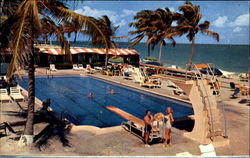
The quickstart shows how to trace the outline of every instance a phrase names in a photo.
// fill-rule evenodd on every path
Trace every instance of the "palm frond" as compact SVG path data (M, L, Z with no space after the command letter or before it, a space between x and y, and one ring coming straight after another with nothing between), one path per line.
M208 35L214 37L218 42L219 40L219 34L215 32L205 29L206 30L202 30L202 33L206 33Z

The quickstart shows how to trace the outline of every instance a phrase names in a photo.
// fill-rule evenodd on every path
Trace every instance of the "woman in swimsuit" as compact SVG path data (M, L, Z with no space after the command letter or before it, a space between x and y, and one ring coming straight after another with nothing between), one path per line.
M167 115L164 116L164 122L165 134L165 138L164 145L166 146L168 143L168 139L169 141L169 145L172 145L172 141L171 128L174 121L173 116L173 111L171 107L169 107L166 109Z

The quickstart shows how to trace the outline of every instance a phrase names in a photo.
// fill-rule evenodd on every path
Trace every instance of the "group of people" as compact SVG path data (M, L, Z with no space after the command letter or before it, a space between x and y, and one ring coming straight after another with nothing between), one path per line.
M165 134L164 135L165 137L163 143L164 146L171 145L172 145L172 139L171 130L174 120L173 115L173 111L171 107L168 107L166 110L167 114L165 115L164 116L162 122L163 120L163 126L164 130L163 130ZM144 118L144 142L146 147L150 147L148 143L149 141L149 136L152 131L152 124L154 120L154 118L151 114L150 110L147 110L146 112L146 116Z
M116 93L114 89L112 89L107 92L112 95ZM89 98L93 98L94 97L93 93L90 93L85 97Z
M124 67L125 68L122 64L112 64L110 68L109 67L109 72L110 72L112 76L117 75L123 75L124 71Z

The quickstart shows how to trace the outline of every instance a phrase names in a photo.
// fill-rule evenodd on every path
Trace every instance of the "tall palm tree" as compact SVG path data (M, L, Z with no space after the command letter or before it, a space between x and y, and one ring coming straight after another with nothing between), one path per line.
M186 2L185 4L179 7L179 10L183 13L178 15L180 16L177 18L178 30L183 33L187 33L187 37L192 43L192 47L189 59L189 65L191 65L193 61L194 51L195 35L199 32L209 35L213 37L218 41L219 41L219 34L210 30L208 30L210 25L210 22L208 21L203 22L205 23L199 24L201 17L202 19L202 15L200 12L200 6L198 5L196 6L194 5L190 2Z
M156 10L155 10L153 15L153 19L151 22L152 25L156 28L157 28L157 31L154 32L152 36L147 40L147 44L153 43L152 44L152 48L156 47L155 46L155 45L160 44L160 46L158 60L159 64L161 61L162 51L162 47L166 45L166 43L165 39L166 39L170 40L172 45L175 46L176 44L175 40L172 38L177 34L174 34L175 30L172 26L173 19L174 16L172 12L167 8L164 9L160 8Z
M93 45L102 46L102 47L105 46L105 40L107 43L105 58L105 68L107 68L108 58L108 49L113 48L117 48L118 44L114 41L114 39L125 38L127 37L125 36L115 36L116 31L119 29L119 25L117 26L113 26L111 21L110 20L108 16L105 15L98 19L95 19L95 22L96 24L102 32L105 38L106 39L99 37L101 36L92 35L94 34L85 31L85 33L89 34L92 38L91 42Z
M7 16L7 20L1 21L0 30L1 41L5 42L5 44L1 44L1 48L8 46L12 51L13 56L7 73L7 77L10 78L13 74L19 68L19 64L25 61L28 62L28 106L27 119L24 131L24 136L30 143L33 142L33 133L35 97L35 91L34 58L34 44L38 38L42 35L42 29L41 18L45 15L51 16L56 19L60 21L70 21L73 19L77 20L80 26L85 29L92 33L93 35L98 36L98 35L104 37L100 29L96 25L90 17L78 14L68 9L61 1L57 0L19 0L15 1L5 0L3 6L7 6L11 8L12 12L8 13L7 11L3 12L3 15Z
M132 44L131 42L130 46L132 46L132 47L139 43L144 37L147 37L147 39L151 38L154 32L157 30L151 23L153 19L152 15L154 14L154 11L150 10L143 10L139 12L134 16L134 20L136 21L130 23L129 25L130 27L134 27L136 30L134 31L130 31L129 34L133 35L137 35L135 37L131 39ZM150 56L150 51L151 43L147 43L148 51L148 56Z

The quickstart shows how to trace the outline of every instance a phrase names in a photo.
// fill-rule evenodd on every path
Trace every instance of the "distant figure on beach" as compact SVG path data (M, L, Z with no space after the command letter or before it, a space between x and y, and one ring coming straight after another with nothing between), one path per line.
M150 110L146 110L146 116L144 118L144 125L145 123L144 132L144 139L145 147L150 147L148 143L149 136L151 132L152 128L151 124L153 119L153 115L152 117Z
M93 98L93 93L89 93L87 96L87 98Z
M116 93L114 89L112 89L108 92L113 95L114 94Z
M172 145L172 138L171 131L172 125L174 121L173 116L173 111L171 107L169 107L166 109L167 115L164 116L164 123L165 133L165 137L164 146L169 145L167 144ZM168 142L169 140L169 144Z

